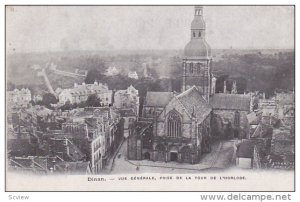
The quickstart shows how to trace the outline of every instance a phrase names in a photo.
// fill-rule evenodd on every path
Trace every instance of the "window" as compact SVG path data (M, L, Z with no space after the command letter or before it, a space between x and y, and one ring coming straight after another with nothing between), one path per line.
M193 73L193 63L190 63L190 72Z
M194 31L193 33L193 37L196 37L196 35Z
M240 123L240 113L237 111L236 110L234 117L234 125L238 127L239 127Z
M199 63L197 63L197 73L200 74L201 72L201 64Z
M181 119L179 113L174 110L170 112L167 118L167 135L170 137L177 137L181 136Z
M198 37L201 37L201 32L199 32L198 35Z

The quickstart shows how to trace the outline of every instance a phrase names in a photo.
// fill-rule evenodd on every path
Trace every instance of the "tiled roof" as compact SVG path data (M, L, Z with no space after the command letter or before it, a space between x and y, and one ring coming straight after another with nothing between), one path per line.
M147 92L146 98L144 106L162 107L165 107L173 97L174 96L173 92L149 92L151 91Z
M132 109L121 109L117 111L119 112L121 117L125 117L136 116L134 110Z
M250 96L246 95L236 94L229 94L217 93L219 94L214 94L210 99L210 103L214 110L215 109L236 110L250 111Z
M190 116L194 116L196 117L198 121L202 122L205 118L211 111L212 110L211 106L207 103L201 95L197 88L194 85L193 87L182 93L176 96L176 97L184 107L190 115Z
M79 161L77 162L60 162L56 164L56 171L61 172L66 172L76 174L85 174L89 165L89 162L85 162Z

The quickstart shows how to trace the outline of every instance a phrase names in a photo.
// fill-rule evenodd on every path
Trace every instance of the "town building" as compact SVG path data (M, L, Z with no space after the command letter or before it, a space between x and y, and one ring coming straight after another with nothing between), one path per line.
M77 139L73 140L75 144L80 145L79 148L87 153L88 159L90 161L91 169L92 173L96 174L100 172L107 164L110 159L114 154L124 138L124 120L119 113L108 107L99 107L97 108L87 108L78 110L73 114L69 116L69 121L63 125L63 129L64 133L70 133ZM76 138L74 134L77 134Z
M117 111L124 120L124 137L127 138L128 138L129 134L129 130L131 126L137 119L137 117L138 117L133 109L120 109Z
M109 67L108 67L107 71L105 73L106 76L115 76L119 74L120 72L115 66L111 66Z
M100 104L107 106L111 104L112 104L112 90L109 90L107 86L97 82L94 82L94 84L88 84L82 83L82 85L74 84L74 88L68 89L64 89L59 95L59 100L60 104L64 104L68 102L70 102L70 104L79 103L87 101L88 97L92 95L96 95L99 99L100 100Z
M123 90L119 90L115 92L114 97L114 102L113 106L118 109L133 109L136 115L138 115L139 109L139 93L137 89L135 89L131 84L127 89Z
M137 79L139 78L137 72L135 71L131 71L129 72L128 73L128 77L134 79L138 80Z
M220 130L226 131L223 137L228 138L240 138L238 139L246 138L250 138L247 136L249 133L249 125L247 115L250 111L250 96L238 94L230 94L218 93L211 96L210 103L213 109L214 121L217 119L221 120L223 126Z
M27 88L23 88L21 89L15 89L12 91L7 91L7 104L10 106L15 105L19 106L23 106L26 107L32 99L31 91Z

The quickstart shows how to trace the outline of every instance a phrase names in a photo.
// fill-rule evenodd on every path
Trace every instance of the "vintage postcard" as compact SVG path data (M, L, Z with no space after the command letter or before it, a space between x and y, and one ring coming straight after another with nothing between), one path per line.
M38 6L7 5L5 9L6 81L6 191L295 191L295 183L295 7L291 5L263 6L212 6L206 5L170 6Z

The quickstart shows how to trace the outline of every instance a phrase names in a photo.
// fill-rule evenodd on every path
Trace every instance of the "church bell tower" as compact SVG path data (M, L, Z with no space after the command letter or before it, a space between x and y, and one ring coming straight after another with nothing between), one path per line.
M211 49L205 39L205 35L206 27L205 23L203 19L203 6L195 6L194 13L194 18L191 24L191 37L190 42L186 45L184 49L183 65L183 69L182 92L190 88L195 85L198 89L206 101L209 102L210 95L214 93L212 87L213 86L212 81L212 75L211 70L212 64Z

